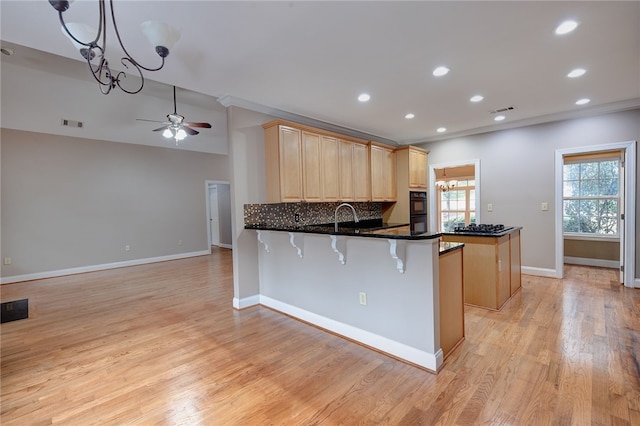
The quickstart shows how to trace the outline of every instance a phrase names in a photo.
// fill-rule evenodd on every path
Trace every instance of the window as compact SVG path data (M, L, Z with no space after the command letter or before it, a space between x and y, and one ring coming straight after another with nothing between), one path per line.
M619 199L619 170L620 164L619 153L615 153L617 158L610 155L604 158L592 158L595 156L578 156L574 158L566 157L563 168L563 232L570 235L585 236L618 236L619 225L618 221Z
M464 180L458 180L454 188L447 191L438 190L439 194L438 203L438 210L439 226L440 232L448 232L453 230L455 226L462 225L467 225L476 221L475 216L475 179L466 179Z

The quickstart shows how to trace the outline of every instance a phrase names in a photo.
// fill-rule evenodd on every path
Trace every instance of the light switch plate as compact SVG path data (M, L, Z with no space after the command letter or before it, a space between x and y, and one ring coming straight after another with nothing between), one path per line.
M544 211L548 211L548 203L546 202L542 202L541 205L541 210Z
M493 207L492 203L488 203L490 204L487 204L487 211L489 211L489 212L493 211Z

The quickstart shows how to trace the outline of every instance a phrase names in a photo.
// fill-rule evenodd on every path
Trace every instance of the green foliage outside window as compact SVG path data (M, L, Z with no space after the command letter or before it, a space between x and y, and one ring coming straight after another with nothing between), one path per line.
M618 232L619 178L619 160L607 159L565 164L563 168L563 232L568 233L617 236Z

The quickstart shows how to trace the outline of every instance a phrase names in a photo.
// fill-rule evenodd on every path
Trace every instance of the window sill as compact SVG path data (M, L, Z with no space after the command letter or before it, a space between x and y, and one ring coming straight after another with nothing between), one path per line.
M600 241L615 242L619 242L620 240L619 236L596 235L588 235L568 234L564 234L562 238L570 240L593 241Z

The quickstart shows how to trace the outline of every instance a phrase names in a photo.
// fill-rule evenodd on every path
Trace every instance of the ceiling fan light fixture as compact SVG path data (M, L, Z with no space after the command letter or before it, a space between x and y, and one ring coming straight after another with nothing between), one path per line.
M186 138L187 136L187 134L184 129L181 128L177 130L175 134L175 139L176 141L180 141Z
M163 137L168 138L172 138L174 135L172 131L168 128L167 128L163 131L162 135Z

